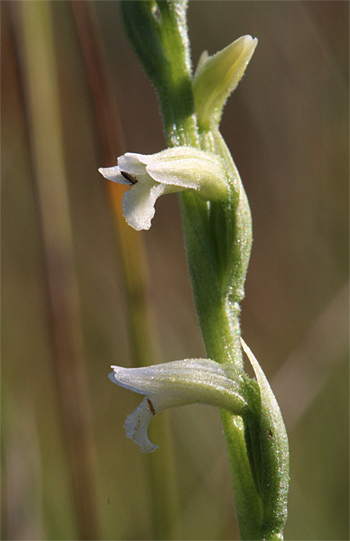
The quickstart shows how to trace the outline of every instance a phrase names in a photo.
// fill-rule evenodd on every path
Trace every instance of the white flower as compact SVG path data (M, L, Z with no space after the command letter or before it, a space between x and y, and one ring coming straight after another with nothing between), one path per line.
M246 376L231 364L223 365L208 359L189 359L141 368L125 368L112 366L114 371L109 374L111 381L121 386L146 396L136 410L126 418L125 427L127 436L135 441L141 448L142 452L151 452L157 449L157 446L151 443L147 434L148 425L155 414L162 410L173 407L196 403L206 404L226 409L237 415L243 415L248 409L246 401L242 394L241 389L244 384Z
M118 166L99 169L100 173L106 178L115 182L128 185L132 188L124 194L122 203L125 219L135 230L149 229L155 212L154 206L157 199L160 195L181 191L185 189L195 189L205 200L217 200L224 197L228 191L227 176L220 159L212 153L201 151L191 147L176 147L165 150L153 155L145 155L133 153L128 153L118 158Z

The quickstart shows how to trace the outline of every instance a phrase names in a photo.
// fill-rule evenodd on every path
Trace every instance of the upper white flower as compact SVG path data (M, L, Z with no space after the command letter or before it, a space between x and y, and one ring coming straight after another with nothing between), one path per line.
M179 192L185 189L192 189L197 191L200 196L207 200L217 200L224 197L228 191L228 185L227 176L221 161L216 155L189 147L176 147L165 150L153 155L145 155L133 153L128 153L118 158L118 165L110 168L100 168L99 172L106 178L115 182L128 185L132 188L124 194L122 203L124 216L129 225L138 230L148 230L151 225L151 221L155 213L154 205L159 196L168 193Z

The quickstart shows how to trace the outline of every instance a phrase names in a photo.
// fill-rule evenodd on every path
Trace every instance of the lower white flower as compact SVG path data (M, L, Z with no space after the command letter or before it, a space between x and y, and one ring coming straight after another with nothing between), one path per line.
M242 372L238 372L232 364L222 365L209 359L188 359L142 368L127 368L112 366L114 371L109 374L111 381L121 386L146 396L136 410L126 418L125 427L127 436L135 441L141 448L142 452L151 452L157 449L157 446L151 443L147 434L148 425L155 414L164 409L196 403L206 404L226 409L237 415L244 415L248 410L247 403L241 391L247 377Z
M220 159L216 155L189 147L177 147L164 150L154 155L145 155L133 153L128 153L118 158L118 165L110 168L100 168L99 172L106 178L115 182L128 185L132 188L123 195L123 209L126 220L135 230L150 229L151 221L155 213L154 205L158 197L164 194L178 192L187 189L198 190L198 194L206 200L217 200L225 197L228 191L228 185L227 176Z

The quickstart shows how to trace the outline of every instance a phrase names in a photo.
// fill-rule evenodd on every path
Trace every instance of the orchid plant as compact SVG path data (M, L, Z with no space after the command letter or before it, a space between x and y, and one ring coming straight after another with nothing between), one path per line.
M131 186L123 198L123 212L128 224L136 230L149 229L155 213L155 204L158 196L179 191L188 260L197 311L209 359L188 359L142 368L111 367L110 381L146 396L138 407L127 419L125 425L127 435L147 453L158 448L149 441L147 431L149 423L155 414L167 408L189 404L203 403L220 408L229 457L238 523L242 540L281 540L287 516L287 501L289 481L289 458L288 439L280 410L267 380L257 360L241 338L239 317L251 247L252 231L250 209L240 178L229 151L219 131L222 110L228 97L240 81L257 45L257 40L245 35L213 56L203 53L192 78L186 19L187 2L180 0L121 1L121 10L126 32L145 70L157 91L169 148L151 156L128 152L118 159L118 166L99 169L107 179ZM243 349L252 365L256 379L249 378L243 367Z

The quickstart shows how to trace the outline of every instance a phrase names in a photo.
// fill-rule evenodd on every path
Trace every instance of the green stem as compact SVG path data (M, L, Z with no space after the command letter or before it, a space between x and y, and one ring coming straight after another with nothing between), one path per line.
M220 300L214 279L209 287L210 277L214 275L212 263L208 255L204 240L200 242L201 237L207 238L203 233L204 225L200 220L201 214L197 207L200 203L199 198L189 192L181 195L181 203L188 260L194 292L196 309L199 319L208 357L222 363L232 362L243 369L243 364L240 341L239 305ZM234 495L236 511L241 540L264 539L260 527L262 514L261 500L257 492L251 471L244 434L244 427L242 419L229 413L225 410L221 410L221 415L226 441Z

